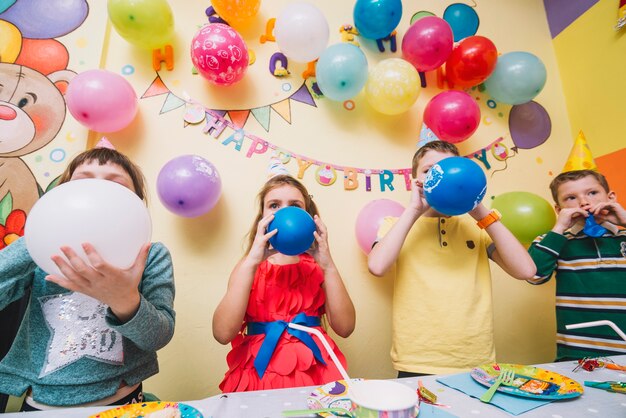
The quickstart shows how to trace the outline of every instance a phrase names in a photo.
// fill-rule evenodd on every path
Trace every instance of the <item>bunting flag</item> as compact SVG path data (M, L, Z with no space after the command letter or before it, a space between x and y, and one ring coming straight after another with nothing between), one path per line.
M320 161L281 147L246 131L245 126L251 114L265 130L269 131L272 109L287 122L291 124L291 100L317 107L309 88L304 84L288 98L269 105L250 109L226 110L207 108L184 93L183 97L179 97L169 90L158 75L141 98L166 95L161 108L160 114L184 107L183 118L185 127L204 123L203 133L221 141L222 145L244 153L247 158L268 154L275 170L280 170L279 164L286 165L295 161L296 165L293 171L299 179L304 178L305 174L310 173L320 185L327 186L342 183L344 190L354 190L364 186L366 191L371 191L377 182L381 192L397 190L394 182L402 184L405 190L411 191L411 168L367 168L349 167L329 162ZM466 154L466 158L473 158L481 162L487 171L491 169L488 153L499 162L512 157L502 137L498 137L482 148ZM423 124L420 134L420 145L437 139L429 128Z
M271 110L273 110L283 119L290 124L292 119L291 114L291 100L314 107L317 107L312 94L304 81L300 87L289 97L274 103L260 107L249 109L223 110L221 109L209 109L214 113L222 117L226 114L237 129L243 129L248 121L250 113L258 123L268 132L270 128ZM158 74L153 81L140 98L142 99L167 94L166 99L161 108L160 114L166 113L184 106L188 100L177 96L167 87Z

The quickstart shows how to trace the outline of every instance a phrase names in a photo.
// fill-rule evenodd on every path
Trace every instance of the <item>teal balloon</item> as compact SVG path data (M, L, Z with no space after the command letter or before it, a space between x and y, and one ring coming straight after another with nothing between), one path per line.
M345 101L357 95L363 89L368 77L368 63L365 55L360 48L350 43L339 43L329 46L320 56L316 65L316 80L319 87L325 97L335 101Z
M455 3L446 8L443 15L443 19L449 24L452 29L454 37L454 41L457 42L476 33L479 25L479 19L477 14L473 8L465 4L459 3Z
M545 199L535 194L528 192L508 192L497 196L493 199L491 207L498 210L502 216L501 221L520 242L525 245L529 245L537 237L549 231L554 227L556 220L556 215L553 206Z
M357 0L354 7L353 14L353 19L360 36L369 39L381 39L390 35L400 22L402 14L402 4L401 0Z
M530 53L521 51L507 53L500 56L497 61L496 68L488 79L483 83L488 92L495 100L499 102L513 105L517 105L529 102L539 94L545 85L547 77L547 72L544 64L538 57Z

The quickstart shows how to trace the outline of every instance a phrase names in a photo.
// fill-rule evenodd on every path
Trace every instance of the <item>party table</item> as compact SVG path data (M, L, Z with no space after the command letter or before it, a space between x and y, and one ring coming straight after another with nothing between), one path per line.
M205 418L263 418L267 417L278 418L285 409L307 409L307 398L316 387L302 387L296 388L259 391L218 395L201 400L185 401L184 403L195 408L203 414ZM485 403L460 391L438 382L458 375L438 375L415 378L405 378L395 380L416 389L420 378L425 387L438 396L437 402L449 407L441 408L423 404L419 417L462 417L485 418L510 417L515 416L493 405ZM583 395L574 399L553 401L516 415L524 418L555 417L561 418L598 417L626 417L626 395L585 386ZM561 362L535 365L538 367L567 376L577 381L582 385L584 381L626 381L626 372L602 368L591 371L580 370L573 372L576 362ZM27 413L31 418L46 417L83 418L111 408L103 407L91 407ZM626 365L626 355L610 357L618 364ZM24 413L4 414L5 417L24 418ZM495 396L511 396L498 394Z

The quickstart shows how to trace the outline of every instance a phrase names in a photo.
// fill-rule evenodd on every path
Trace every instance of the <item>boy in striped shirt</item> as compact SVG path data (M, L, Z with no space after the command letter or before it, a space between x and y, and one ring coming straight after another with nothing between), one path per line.
M617 202L615 193L609 189L606 178L595 170L576 170L559 174L551 183L550 187L558 216L555 226L546 234L539 237L532 243L529 252L537 267L537 274L529 282L533 284L545 283L556 273L557 360L568 360L607 355L626 354L626 343L609 327L596 327L571 330L566 330L566 325L589 321L612 320L621 330L626 330L626 229L626 210ZM590 220L592 215L596 225Z

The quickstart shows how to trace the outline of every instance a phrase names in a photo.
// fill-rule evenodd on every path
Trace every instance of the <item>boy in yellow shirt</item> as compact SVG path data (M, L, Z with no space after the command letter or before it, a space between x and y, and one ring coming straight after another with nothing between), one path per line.
M445 216L432 209L424 197L423 183L429 168L444 158L460 155L455 145L440 140L424 144L414 155L412 166L412 191L409 205L399 218L387 218L379 231L379 237L368 257L369 271L376 276L383 276L396 263L396 273L392 314L392 342L391 355L394 368L399 371L398 377L456 372L495 360L490 266L487 260L491 259L516 279L525 280L535 276L535 266L526 250L499 220L499 213L488 209L481 203L467 214L456 216Z

